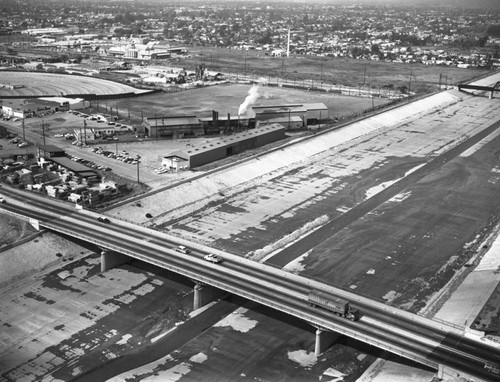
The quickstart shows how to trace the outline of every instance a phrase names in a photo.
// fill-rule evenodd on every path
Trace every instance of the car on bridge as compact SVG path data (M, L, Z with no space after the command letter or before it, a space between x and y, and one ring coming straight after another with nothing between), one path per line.
M6 201L1 195L0 198L0 203L6 203Z
M188 254L192 251L186 247L182 245L180 245L174 248L174 250L178 252L180 252L184 254Z
M496 365L488 363L486 365L485 363L484 369L491 373L492 374L500 376L500 365Z
M204 260L217 264L222 262L224 260L221 257L214 254L209 254L204 256Z
M98 221L106 223L111 223L111 222L108 218L99 216L97 219Z

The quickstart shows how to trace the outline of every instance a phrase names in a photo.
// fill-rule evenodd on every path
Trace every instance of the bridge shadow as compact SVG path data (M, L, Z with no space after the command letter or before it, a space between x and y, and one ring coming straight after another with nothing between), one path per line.
M482 381L500 381L499 375L494 375L488 372L484 367L487 362L481 363L478 358L486 360L493 360L491 364L498 364L498 359L500 359L500 349L485 348L484 345L476 340L471 340L465 336L452 333L448 333L440 343L426 358L430 360L451 369L455 370L458 377L462 375L478 378ZM463 355L472 354L475 359L471 360Z

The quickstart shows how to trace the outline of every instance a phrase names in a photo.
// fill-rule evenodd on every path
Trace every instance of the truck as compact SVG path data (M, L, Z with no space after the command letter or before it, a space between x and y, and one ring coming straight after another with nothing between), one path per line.
M308 301L312 307L320 307L324 309L328 310L334 313L335 315L349 319L352 321L357 321L361 317L359 310L355 308L351 307L349 301L336 297L324 292L316 290L311 290L308 295Z

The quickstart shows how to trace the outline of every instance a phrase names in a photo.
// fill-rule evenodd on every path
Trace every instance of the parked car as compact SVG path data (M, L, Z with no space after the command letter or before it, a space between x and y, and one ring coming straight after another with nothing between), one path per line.
M217 264L222 262L224 260L221 257L214 254L209 254L204 256L204 260Z
M28 146L28 143L26 142L21 142L18 144L18 148L19 146L20 148Z

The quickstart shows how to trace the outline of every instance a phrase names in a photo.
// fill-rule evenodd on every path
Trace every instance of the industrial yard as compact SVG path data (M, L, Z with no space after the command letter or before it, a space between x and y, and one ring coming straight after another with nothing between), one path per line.
M392 110L325 131L292 137L268 152L252 153L221 169L193 174L147 174L146 182L154 186L154 192L105 212L112 219L123 219L168 232L179 237L281 267L429 317L436 316L492 343L500 332L498 312L492 303L498 292L498 262L492 254L497 233L498 179L497 132L483 137L477 135L499 120L498 99L479 95L475 96L452 89L406 104ZM128 369L118 360L130 351L130 366L148 362L133 349L143 349L146 343L156 354L163 338L175 337L188 322L191 293L184 281L136 262L99 275L97 255L85 247L59 243L61 256L43 249L49 271L30 282L25 279L1 293L9 308L3 313L2 358L7 380L30 380L51 376L58 379L92 380L92 364L114 361L94 372L112 376ZM417 381L431 380L433 372L343 337L317 360L314 356L313 327L246 301L224 299L198 314L214 311L212 318L219 317L209 329L194 321L196 335L187 339L154 363L110 380L139 380L149 377L192 380L240 379L244 380L301 381L307 380L390 381L395 369ZM145 175L149 165L173 143L151 142L159 151L143 150L149 142L119 143L130 152L145 155L141 170ZM2 252L3 261L31 248L28 243ZM69 146L69 151L93 158L100 158L88 149ZM235 110L248 88L241 85L241 96L223 112ZM268 99L279 100L285 96L278 87ZM37 243L55 240L45 234L32 240ZM468 290L459 289L462 282L476 285ZM301 93L297 91L286 100L293 103ZM114 106L124 110L130 107L118 103ZM131 167L129 178L135 178L135 169ZM13 324L22 315L22 326ZM497 74L486 81L497 82ZM116 316L127 318L117 324ZM186 146L188 140L174 143ZM210 104L199 108L210 110ZM102 291L112 289L105 297Z

